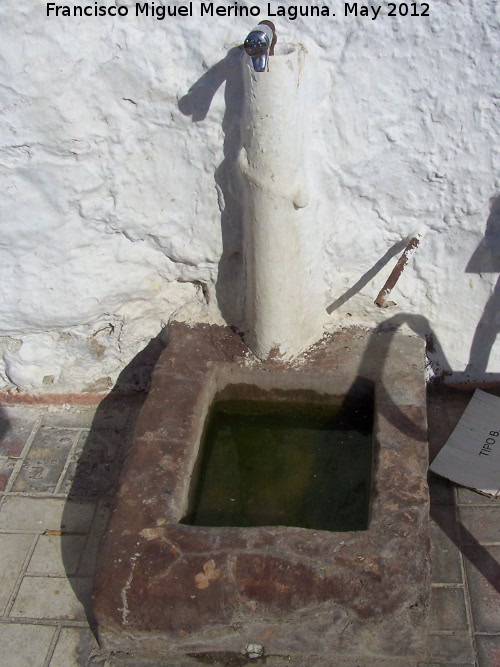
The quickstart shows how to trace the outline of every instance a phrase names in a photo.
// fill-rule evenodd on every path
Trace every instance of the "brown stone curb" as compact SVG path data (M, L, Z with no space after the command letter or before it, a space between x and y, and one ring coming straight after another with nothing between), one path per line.
M423 340L393 331L345 331L321 342L294 364L259 363L252 359L238 334L220 326L173 324L168 343L155 368L151 389L138 420L135 436L121 480L121 487L102 546L94 592L94 607L101 643L107 650L132 653L136 660L156 655L168 659L191 654L232 653L241 655L249 644L261 645L264 655L286 655L307 662L313 655L325 660L333 651L340 661L369 659L372 666L378 661L406 659L407 666L425 657L429 592L429 500L426 480L427 466L426 414ZM196 475L199 444L207 414L216 396L225 393L238 398L254 395L281 400L341 401L350 392L368 396L372 387L375 395L374 464L370 525L367 531L337 533L289 527L205 528L179 524L187 509L191 476ZM204 575L208 585L198 585Z

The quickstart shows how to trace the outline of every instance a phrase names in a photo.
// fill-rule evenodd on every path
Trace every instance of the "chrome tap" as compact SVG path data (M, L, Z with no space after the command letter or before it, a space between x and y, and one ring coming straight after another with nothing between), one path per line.
M275 26L271 21L262 21L249 33L244 42L244 50L252 59L253 68L257 72L263 72L267 70L269 55L274 55L274 46L277 40Z

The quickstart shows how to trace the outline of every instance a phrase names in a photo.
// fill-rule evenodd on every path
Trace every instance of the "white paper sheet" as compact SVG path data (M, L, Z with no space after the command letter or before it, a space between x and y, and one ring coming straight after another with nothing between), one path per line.
M500 398L477 389L455 429L442 449L430 466L431 471L452 481L486 495L500 498Z

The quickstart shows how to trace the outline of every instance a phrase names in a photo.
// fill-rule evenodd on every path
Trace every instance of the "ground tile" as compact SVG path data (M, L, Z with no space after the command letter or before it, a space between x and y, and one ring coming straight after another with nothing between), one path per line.
M97 405L83 406L68 407L60 406L50 406L43 420L44 425L51 427L70 428L90 428L94 419Z
M56 489L58 481L68 456L78 436L78 431L64 429L41 427L34 439L27 456L12 488L13 492L38 492L53 493Z
M44 423L52 427L105 429L109 428L124 429L139 400L135 397L105 397L98 405L60 406L51 406L44 418Z
M108 429L82 433L77 448L73 454L61 486L61 492L72 497L102 497L114 492L117 486L121 465L127 446L126 435L122 432Z
M435 506L440 505L455 505L455 487L451 482L429 471L428 478L429 489L431 504Z
M427 408L429 428L429 448L430 460L432 461L444 445L456 426L468 403L470 401L471 393L458 392L454 389L442 387L435 387L429 386L427 392L428 399Z
M90 605L90 593L92 582L90 578L69 579L62 577L50 577L26 576L23 580L10 614L12 618L59 619L85 621L85 609Z
M0 406L0 456L15 457L19 457L23 450L31 433L37 417L37 412L20 409L8 408Z
M500 546L492 546L484 547L480 545L465 547L464 553L466 557L466 569L469 582L469 589L475 632L481 632L500 633Z
M463 487L458 487L457 490L458 496L458 500L459 504L466 505L498 505L499 501L497 499L486 496L479 493L470 489Z
M25 534L0 534L0 615L4 614L9 600L24 563L27 557L33 541L33 536Z
M101 402L98 407L93 422L93 429L101 430L110 428L119 429L124 429L137 403L137 399L133 398L108 397Z
M463 579L459 547L458 546L458 531L454 507L439 506L431 508L431 551L432 579L434 583L448 583L463 584Z
M80 557L86 538L82 535L41 535L38 540L37 544L27 569L27 574L37 574L63 576L72 576L76 574Z
M445 664L460 665L467 664L475 662L471 637L467 632L455 632L448 634L434 634L429 637L429 644L431 665L433 661L441 665Z
M0 492L5 491L9 482L11 476L17 460L5 457L0 457Z
M5 498L0 510L0 531L37 532L42 533L47 530L64 530L65 532L84 533L88 531L94 513L95 503L53 498L37 498L10 496Z
M63 628L57 642L49 667L87 667L90 656L95 649L96 645L95 639L90 630L81 628Z
M433 587L431 591L431 618L430 622L432 631L443 631L466 630L468 629L466 608L463 589L459 588L451 588Z
M476 541L480 543L500 543L500 502L494 506L478 507L459 507L459 519L462 525L462 539L464 543L475 543Z
M494 636L476 636L476 640L479 662L480 667L499 667L500 663L500 635Z
M78 576L94 576L100 543L106 527L109 516L111 504L110 500L100 501L82 553L78 569Z
M46 658L56 629L52 627L40 625L31 625L12 623L0 623L0 665L7 667L44 667Z

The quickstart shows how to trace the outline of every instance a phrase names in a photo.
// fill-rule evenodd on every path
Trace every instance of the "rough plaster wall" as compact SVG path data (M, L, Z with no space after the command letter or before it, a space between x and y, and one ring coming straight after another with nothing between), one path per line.
M195 1L193 18L136 17L131 11L129 17L45 17L45 3L34 0L3 0L0 9L0 196L1 374L4 386L32 392L98 390L111 386L121 370L172 317L213 321L241 324L242 263L240 190L234 164L240 141L241 87L238 46L255 23L255 18L201 17ZM500 153L500 95L498 85L500 38L500 3L433 0L428 17L387 17L387 2L377 18L344 16L344 2L327 5L336 17L275 18L280 40L303 43L317 63L317 103L311 116L308 176L317 213L314 229L304 229L304 243L315 269L324 269L316 288L323 295L325 328L390 319L435 336L435 368L471 378L500 378L500 350L494 339L500 326L500 289L495 287L500 267ZM425 231L423 240L392 295L398 306L381 311L372 302L395 262L403 239L417 230ZM256 3L265 19L268 3Z

